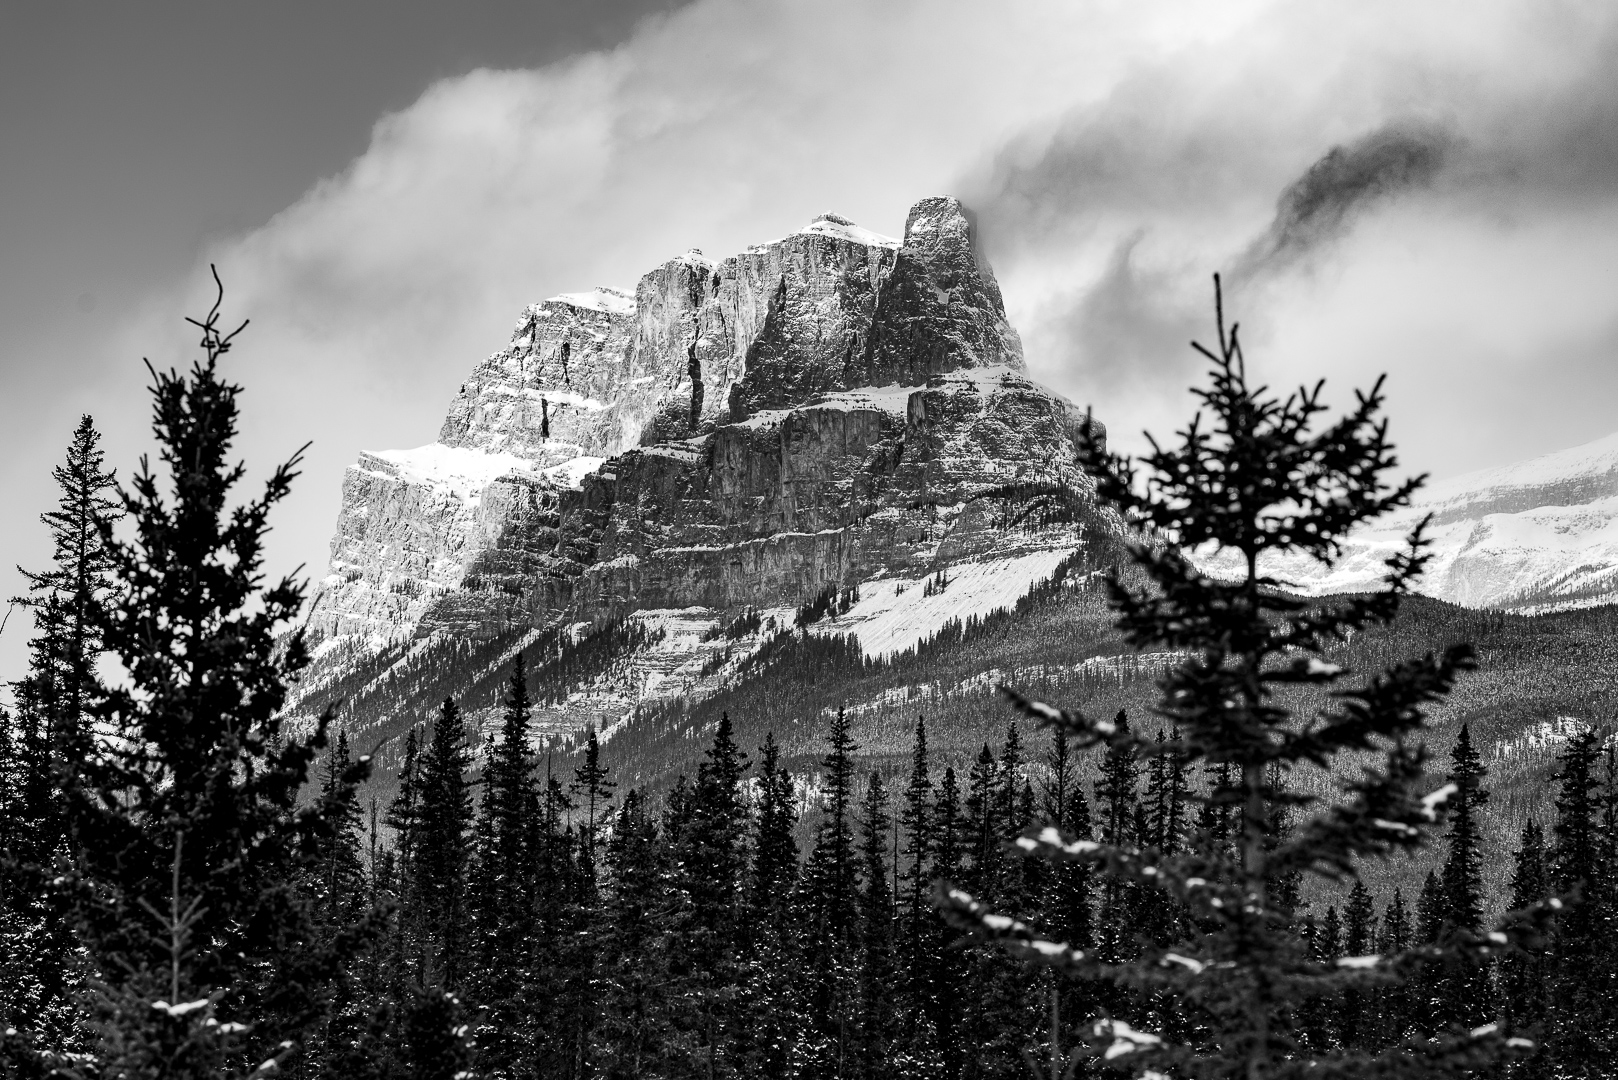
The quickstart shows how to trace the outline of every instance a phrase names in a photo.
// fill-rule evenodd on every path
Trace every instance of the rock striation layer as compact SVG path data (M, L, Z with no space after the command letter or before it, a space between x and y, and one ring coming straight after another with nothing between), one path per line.
M346 472L330 567L308 619L318 636L454 634L481 637L568 622L600 622L650 607L728 609L790 604L879 575L920 572L963 559L1073 543L1072 531L1008 528L1016 491L1054 481L1086 487L1072 467L1074 439L1086 419L1069 402L1029 381L992 272L977 251L970 218L956 200L939 196L911 208L902 240L883 237L828 213L796 233L717 262L691 251L644 275L632 293L607 288L552 298L523 311L509 345L477 367L458 391L435 445L367 454Z

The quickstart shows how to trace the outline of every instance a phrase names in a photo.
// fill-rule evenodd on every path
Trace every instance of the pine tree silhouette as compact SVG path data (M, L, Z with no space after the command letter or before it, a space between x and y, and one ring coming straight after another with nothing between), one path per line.
M814 1027L816 1067L836 1072L845 1069L852 1060L857 1034L857 987L858 871L855 842L853 753L859 748L851 737L846 713L839 708L828 735L829 750L822 760L821 805L823 813L802 881L804 904L809 919L805 945L812 988L809 1008Z
M1380 413L1380 382L1345 417L1317 432L1321 386L1278 399L1249 383L1235 327L1226 330L1216 282L1218 352L1199 348L1212 364L1210 385L1196 391L1204 409L1170 446L1154 443L1139 479L1132 464L1087 447L1083 457L1099 492L1148 532L1129 551L1144 584L1110 575L1107 586L1117 625L1136 649L1181 650L1190 657L1163 677L1158 712L1181 731L1187 764L1229 762L1238 820L1233 858L1192 852L1166 857L1111 835L1104 843L1075 841L1051 827L1021 838L1025 850L1053 860L1085 860L1132 888L1162 890L1185 905L1202 932L1172 949L1149 947L1131 959L1095 955L1041 934L1022 919L999 914L961 888L940 889L940 901L958 923L1040 962L1175 1002L1189 1034L1147 1032L1115 1016L1095 1020L1090 1042L1107 1061L1179 1076L1270 1077L1387 1072L1451 1074L1482 1065L1511 1048L1500 1025L1446 1032L1415 1044L1375 1051L1313 1050L1297 1011L1311 1000L1404 977L1415 967L1464 954L1485 957L1524 934L1520 919L1501 929L1499 942L1458 932L1447 944L1360 964L1325 963L1310 955L1287 879L1309 874L1330 880L1353 879L1360 860L1415 849L1439 826L1451 787L1425 792L1423 756L1415 744L1424 728L1423 706L1442 698L1473 660L1466 646L1398 664L1355 685L1328 654L1349 632L1390 622L1425 562L1419 528L1406 551L1391 558L1382 591L1318 603L1287 594L1266 571L1269 557L1291 554L1330 563L1350 528L1408 503L1419 479L1391 485L1385 477L1397 467ZM1117 724L1033 701L1007 690L1014 705L1041 724L1064 727L1079 744L1155 753L1155 743ZM1292 769L1326 766L1343 754L1376 754L1377 767L1345 782L1335 802L1299 790L1288 781ZM1326 695L1319 717L1297 726L1280 693ZM1207 576L1185 553L1219 551L1230 561L1231 577Z
M1482 868L1482 825L1478 813L1488 800L1488 791L1481 785L1488 774L1471 742L1469 726L1463 724L1451 754L1451 768L1446 778L1455 789L1448 802L1449 848L1440 877L1442 935L1458 930L1475 935L1482 928L1485 902ZM1464 954L1433 972L1438 989L1438 1019L1445 1023L1475 1026L1484 1022L1495 1007L1489 967Z
M1591 728L1571 737L1559 759L1557 815L1549 861L1552 883L1567 899L1567 909L1558 919L1552 935L1554 967L1548 992L1551 1008L1544 1059L1555 1073L1578 1076L1600 1076L1618 1056L1618 985L1614 985L1614 900L1609 877L1612 871L1604 862L1600 790L1601 735Z
M320 867L320 849L335 833L369 761L363 757L301 808L297 796L326 737L329 712L306 739L285 737L279 715L288 683L308 661L301 634L277 641L301 608L304 586L291 576L266 586L261 577L269 514L288 495L302 452L273 471L259 498L228 506L246 466L228 463L237 428L239 387L221 378L220 363L241 331L219 329L219 302L197 326L203 355L186 373L152 369L153 429L166 482L144 458L120 500L132 526L128 540L116 537L103 519L100 538L112 582L98 628L101 643L128 675L97 698L95 721L119 738L95 741L64 786L75 866L66 883L102 988L98 1058L106 1075L146 1075L161 1061L165 1077L216 1076L229 1061L289 1061L326 1004L336 972L365 939L355 933L321 936L315 904L292 885Z
M439 986L452 991L462 986L471 938L466 922L470 914L467 892L473 810L468 775L472 765L464 724L455 701L445 698L424 752L420 755L419 798L414 815L414 903L420 911L416 921L421 929L418 977L424 986Z
M889 798L879 773L872 773L859 817L861 877L859 904L860 939L859 1048L856 1075L875 1078L891 1075L891 1058L894 1029L893 993L897 974L893 938L895 911L887 870L887 838L890 821Z
M96 658L101 649L99 628L104 622L110 560L103 537L122 512L93 421L86 414L75 429L63 463L52 470L59 494L56 508L40 517L52 540L52 567L36 574L19 568L28 583L28 594L13 601L33 612L29 675L12 689L21 707L16 727L10 715L0 716L0 935L6 937L0 969L0 1024L25 1031L36 1046L60 1053L85 1049L85 1033L72 1005L79 975L71 924L49 884L57 876L52 864L66 858L68 826L61 792L88 752L85 716L97 696Z

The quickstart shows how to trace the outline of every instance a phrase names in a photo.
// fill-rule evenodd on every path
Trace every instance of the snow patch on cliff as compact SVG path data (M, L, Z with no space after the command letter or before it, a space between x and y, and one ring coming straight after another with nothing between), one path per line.
M582 455L546 469L543 474L559 486L577 490L581 487L583 478L599 469L607 458Z
M474 498L495 479L516 472L528 472L532 466L528 460L513 454L486 451L468 447L449 447L439 442L412 449L367 452L368 456L392 466L395 475L408 482L444 487L463 500Z
M900 416L906 416L911 395L922 387L901 386L896 383L878 387L862 387L828 394L805 408L830 408L846 411L875 409Z
M609 287L598 287L588 292L566 293L547 299L546 303L559 303L578 308L598 311L619 315L633 315L636 310L636 301L633 293L625 290Z
M863 245L894 249L901 247L900 240L861 227L837 215L829 214L820 217L799 231L800 234L819 235L831 237Z
M950 621L984 616L998 608L1010 608L1037 582L1051 576L1058 564L1075 549L1069 546L1014 557L960 563L946 570L947 586L929 596L928 579L880 578L860 584L860 600L844 615L812 624L811 631L821 634L855 634L866 658L880 658L909 649L936 633Z

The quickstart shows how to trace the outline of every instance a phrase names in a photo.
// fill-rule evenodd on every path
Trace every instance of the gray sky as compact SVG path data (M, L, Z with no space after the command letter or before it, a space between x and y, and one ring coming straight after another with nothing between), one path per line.
M640 273L693 245L719 257L787 232L828 209L895 235L916 198L953 192L973 206L1035 376L1094 408L1124 446L1184 419L1194 366L1185 338L1208 332L1209 274L1226 271L1258 371L1283 384L1325 375L1334 401L1388 370L1394 435L1410 465L1442 476L1562 448L1618 431L1618 8L1594 0L1112 3L1077 0L695 0L691 3L81 4L13 3L0 45L0 371L7 408L0 472L13 522L0 541L0 566L41 561L49 472L81 410L95 414L122 475L145 446L142 355L164 365L189 359L181 316L206 307L206 262L217 261L227 284L227 315L254 319L230 363L247 388L242 452L258 474L309 437L316 440L305 476L276 526L275 566L323 573L342 469L361 450L429 443L463 375L504 341L523 303L597 284L632 286ZM14 624L0 640L0 675L16 672L23 636Z

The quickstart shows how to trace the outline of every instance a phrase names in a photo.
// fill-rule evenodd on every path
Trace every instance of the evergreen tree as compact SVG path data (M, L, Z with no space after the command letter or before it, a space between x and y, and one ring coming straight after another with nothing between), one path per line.
M77 986L72 929L59 900L46 884L56 876L52 864L67 853L67 829L60 789L84 754L84 718L97 696L96 658L101 651L100 628L104 623L110 561L103 537L121 514L113 473L105 469L99 434L87 414L75 429L63 464L52 469L59 494L56 508L40 516L52 541L52 567L36 574L19 568L28 584L28 594L14 601L32 611L35 635L30 642L30 675L13 689L21 706L16 727L10 714L0 718L0 928L7 960L0 963L0 1023L26 1030L36 1046L60 1053L83 1049L83 1033L71 1005Z
M1094 946L1090 866L1077 861L1053 864L1048 881L1048 897L1044 906L1046 924L1053 934L1085 950ZM1062 833L1084 841L1093 840L1090 807L1076 778L1076 764L1066 730L1056 728L1046 760L1050 776L1044 792L1044 814L1048 823Z
M1481 785L1487 773L1476 750L1472 747L1468 725L1463 725L1451 754L1452 767L1446 780L1456 788L1449 800L1449 848L1441 878L1444 901L1444 919L1454 927L1474 932L1482 925L1484 901L1480 824L1476 811L1488 802L1488 793Z
M872 773L860 814L860 860L862 869L859 905L860 933L859 1020L860 1048L857 1075L875 1078L890 1077L894 1019L891 997L896 976L893 936L895 913L887 870L887 838L890 821L888 796L879 773Z
M929 1017L942 1063L942 1074L947 1077L960 1076L963 1060L962 1008L966 996L965 973L961 950L953 947L955 932L939 921L930 940L928 965L932 973L933 993L930 1003ZM945 767L933 805L932 822L933 849L932 878L943 881L960 880L963 876L963 853L969 825L963 814L959 785L953 767Z
M795 882L798 853L793 831L797 821L794 781L780 761L780 751L772 733L767 733L760 754L759 780L760 794L753 851L754 855L751 886L752 906L773 934L779 935L783 928L782 920L787 910L787 899Z
M846 713L840 708L829 731L829 753L822 759L821 798L822 816L803 880L808 917L808 978L813 981L810 1011L815 1031L808 1033L813 1042L809 1052L817 1059L809 1067L818 1074L840 1075L851 1061L856 1027L856 938L858 923L858 872L854 832L853 753L859 748L851 737Z
M308 661L300 633L277 639L302 606L303 585L290 577L266 587L261 579L269 512L289 493L299 456L273 471L260 498L227 507L246 466L227 464L237 427L239 387L223 379L218 367L236 335L218 329L218 302L198 327L204 356L185 373L152 371L153 426L168 484L144 461L120 501L133 526L128 540L115 538L103 519L100 538L112 582L97 629L101 643L123 668L124 680L96 696L95 722L117 738L82 742L82 754L64 783L74 868L63 880L100 985L98 1057L105 1076L214 1076L230 1065L289 1060L329 1002L334 977L363 939L355 932L323 937L314 906L294 885L314 869L368 763L362 758L321 797L300 808L297 796L326 737L328 717L304 740L283 737L279 715L288 683Z
M1021 741L1017 726L1014 722L1008 725L1005 741L1003 745L996 774L998 780L994 809L995 817L1007 838L1014 838L1025 825L1018 820L1018 800L1023 782Z
M356 789L343 780L352 773L353 765L345 731L341 729L320 770L320 793L322 800L331 806L330 833L322 838L320 860L312 890L318 914L329 926L340 927L358 920L369 901L360 853L361 816Z
M467 889L473 809L468 776L472 763L461 713L452 699L445 698L419 765L419 803L413 813L414 899L421 935L416 974L423 986L437 986L452 991L460 986L465 975L466 951L472 942L465 923L470 913Z
M1207 411L1184 429L1177 444L1153 446L1143 484L1130 464L1089 446L1082 458L1099 494L1153 533L1129 546L1142 580L1108 576L1110 602L1126 639L1135 649L1178 650L1191 655L1160 680L1159 714L1180 728L1187 764L1230 762L1238 818L1234 858L1190 852L1166 857L1122 843L1083 844L1040 833L1025 839L1045 858L1085 860L1137 888L1163 890L1186 905L1201 934L1171 951L1150 947L1128 963L1106 963L993 910L961 889L942 891L940 899L959 923L1041 962L1173 1000L1187 1022L1184 1036L1143 1032L1114 1016L1097 1018L1089 1034L1110 1061L1127 1055L1129 1069L1198 1077L1458 1073L1509 1049L1500 1026L1447 1031L1416 1046L1316 1053L1297 1024L1300 1003L1400 978L1415 966L1465 953L1482 956L1519 939L1546 911L1528 913L1499 930L1504 945L1458 932L1446 945L1360 967L1321 963L1307 953L1294 903L1280 900L1277 886L1290 876L1352 878L1360 860L1416 849L1440 826L1446 793L1426 794L1419 742L1425 728L1424 706L1444 696L1473 660L1466 646L1396 665L1354 686L1328 652L1351 632L1390 623L1425 562L1419 530L1390 562L1384 590L1324 601L1296 598L1265 573L1270 559L1291 554L1330 564L1353 526L1408 503L1420 480L1390 486L1385 477L1397 467L1382 421L1380 384L1344 418L1318 432L1320 386L1279 399L1249 385L1235 329L1226 332L1221 308L1210 386L1196 391ZM1154 744L1117 724L1008 694L1026 716L1066 728L1079 744L1155 751ZM1328 767L1343 755L1376 754L1377 767L1344 782L1338 798L1326 800L1285 783L1294 767ZM1236 572L1230 576L1206 576L1185 552L1221 550ZM1282 702L1317 694L1320 713L1301 726ZM1281 809L1296 811L1284 837L1276 834Z
M1374 902L1371 894L1362 881L1355 878L1343 914L1342 954L1348 957L1370 956L1376 948L1376 923ZM1369 1017L1372 991L1351 988L1345 991L1339 1014L1339 1028L1343 1046L1351 1048L1363 1048L1370 1044Z
M587 734L584 762L576 768L572 792L585 814L580 832L582 864L593 877L596 861L596 834L602 822L611 815L610 798L616 784L609 779L609 770L600 763L600 748L596 731L592 727Z
M492 745L485 766L485 790L475 830L481 834L479 878L472 892L477 906L478 966L471 987L475 1001L484 1009L475 1037L483 1063L492 1070L507 1071L528 1067L540 1018L528 1008L525 998L553 1007L555 996L531 996L535 959L550 942L542 941L538 926L539 911L554 919L559 908L555 868L546 874L539 861L550 848L543 834L552 823L541 820L540 802L529 738L531 710L523 653L516 655L504 698L499 742Z
M665 903L666 862L656 823L647 810L641 791L630 790L622 798L604 854L609 888L604 914L601 968L603 975L602 1000L596 1040L596 1063L603 1077L627 1080L655 1074L670 1036L664 978L659 958L657 918Z
M1550 854L1550 877L1555 888L1568 897L1567 909L1559 918L1552 937L1555 962L1548 994L1552 1007L1546 1031L1545 1055L1553 1069L1566 1076L1601 1076L1618 1056L1618 1002L1613 999L1612 895L1605 887L1608 872L1602 861L1603 845L1600 824L1600 736L1592 729L1571 738L1559 760L1556 835Z
M680 1023L692 1034L688 1056L710 1076L735 1074L744 1056L746 1035L729 1022L734 1017L730 1007L743 981L741 958L747 821L740 784L749 764L734 740L728 713L721 716L713 742L700 766L682 827L670 831L676 863L676 883L681 902L671 945L671 962L683 976L675 991L675 1005L683 1014Z
M1000 789L998 764L989 745L985 742L969 772L965 808L970 830L970 867L965 876L975 890L984 895L997 895L1000 884L998 871L1001 858L1000 800L996 797Z
M1229 856L1233 851L1235 814L1233 810L1240 793L1234 784L1230 761L1217 762L1205 761L1202 767L1202 774L1208 785L1208 793L1201 798L1198 816L1198 828L1203 844L1213 851Z
M419 901L415 853L421 833L419 815L420 768L418 730L414 725L406 733L401 766L396 778L396 790L383 821L394 832L394 842L383 879L389 884L388 891L396 902L402 901L394 930L392 945L396 961L404 966L423 955L422 942L429 931L423 924L424 910Z
M900 1039L908 1053L922 1053L932 1048L928 1015L936 990L932 954L936 917L930 903L930 864L935 849L932 802L934 787L930 773L925 720L918 715L913 735L911 765L899 817L904 839L903 896L895 899L901 904L899 939L896 951L903 977Z
M1537 1042L1543 1042L1543 1030L1549 1003L1548 992L1553 979L1552 959L1543 947L1531 947L1505 957L1501 962L1500 985L1504 1011L1514 1026L1534 1034ZM1546 899L1553 891L1543 830L1534 820L1525 821L1514 857L1510 902L1514 909L1525 908Z
M1116 745L1109 745L1103 757L1095 792L1100 822L1100 841L1108 846L1122 848L1134 846L1139 840L1136 827L1137 785L1140 767L1138 750L1133 743L1121 741ZM1135 910L1136 889L1129 880L1119 875L1107 875L1102 879L1099 899L1097 949L1100 955L1113 963L1127 959L1132 955L1135 935L1139 928ZM1127 714L1120 710L1112 723L1124 734L1130 731Z
M28 584L28 595L19 600L34 612L36 636L31 643L33 656L31 681L49 723L51 745L57 755L82 753L84 748L77 745L86 711L97 697L96 659L102 648L101 627L105 624L108 581L113 565L108 543L112 526L123 514L113 471L105 469L99 434L90 416L84 415L73 433L64 463L52 469L60 493L57 508L40 516L52 539L53 556L51 569L37 573L21 570ZM60 831L45 841L51 848Z
M1377 988L1374 992L1378 1017L1378 1030L1383 1044L1403 1039L1412 1029L1411 1018L1413 1014L1415 996L1411 985L1395 983ZM1416 934L1400 889L1396 888L1385 910L1378 938L1378 949L1384 955L1397 955L1406 952L1416 941Z
M803 962L799 947L793 895L798 870L798 851L793 832L798 820L793 778L781 763L780 748L769 733L760 750L758 807L754 819L753 858L749 885L752 915L750 962L747 977L747 1009L742 1023L751 1033L755 1072L765 1076L787 1076L803 1023L805 1002L796 976Z
M1476 935L1483 925L1484 891L1482 872L1482 836L1478 810L1488 802L1488 793L1481 783L1488 774L1470 740L1469 726L1463 724L1451 754L1451 769L1446 780L1454 789L1448 800L1449 848L1440 878L1440 937L1457 930ZM1488 965L1463 953L1434 972L1438 1005L1437 1018L1444 1023L1476 1026L1484 1022L1494 1005Z

